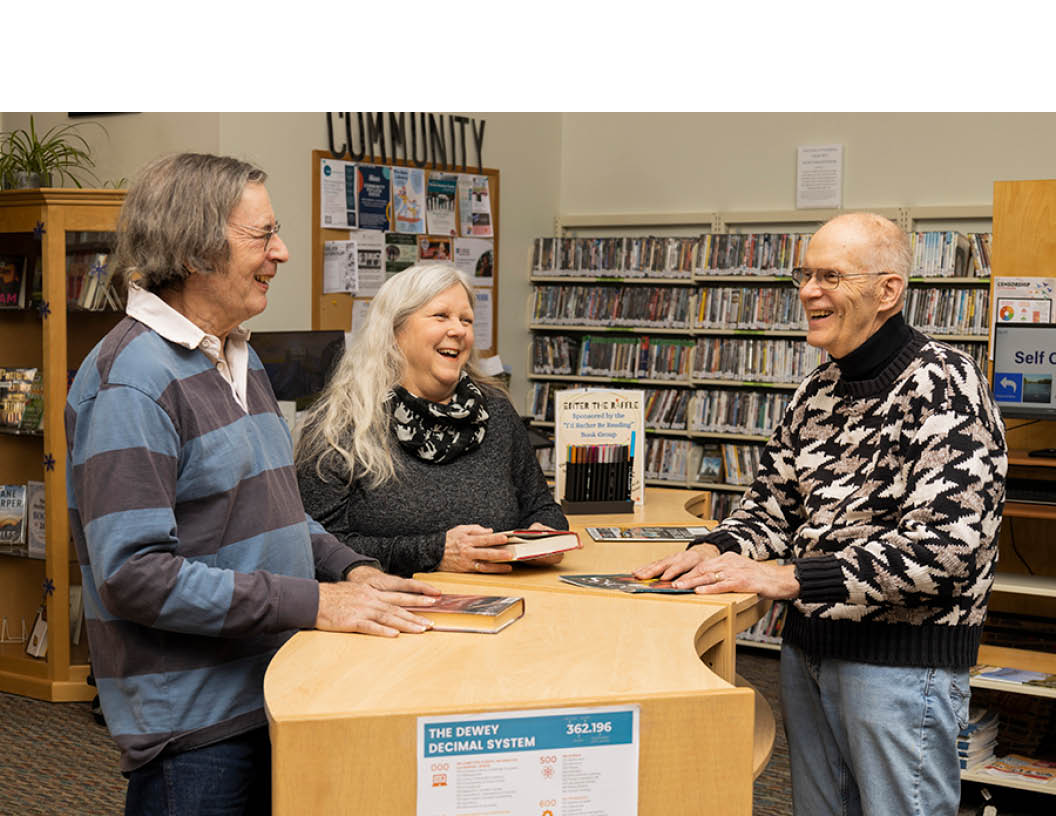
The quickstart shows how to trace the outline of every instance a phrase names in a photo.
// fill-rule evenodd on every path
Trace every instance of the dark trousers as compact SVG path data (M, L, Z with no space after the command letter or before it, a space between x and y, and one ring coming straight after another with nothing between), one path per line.
M129 777L125 816L267 816L271 811L270 743L267 728L260 729L214 744L171 756L163 756L132 772Z

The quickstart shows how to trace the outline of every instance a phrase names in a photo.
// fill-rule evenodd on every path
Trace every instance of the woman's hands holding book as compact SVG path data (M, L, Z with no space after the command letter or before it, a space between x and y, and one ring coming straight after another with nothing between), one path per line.
M511 553L500 546L507 541L507 536L476 524L456 526L447 531L443 558L437 568L441 571L457 572L502 573L510 572L513 567L507 563L498 563L511 559Z

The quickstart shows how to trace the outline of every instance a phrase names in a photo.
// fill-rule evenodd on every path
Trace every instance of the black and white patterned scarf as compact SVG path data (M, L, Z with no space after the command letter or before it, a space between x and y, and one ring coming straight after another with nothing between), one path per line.
M449 403L437 403L414 396L401 386L395 386L389 396L395 434L401 446L422 460L436 464L445 464L478 447L485 437L489 417L483 393L467 375L463 374Z

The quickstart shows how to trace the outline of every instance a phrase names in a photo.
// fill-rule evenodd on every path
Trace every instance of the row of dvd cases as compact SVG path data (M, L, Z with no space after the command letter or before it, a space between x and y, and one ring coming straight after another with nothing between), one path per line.
M705 286L697 290L688 286L596 285L537 285L533 287L529 318L532 327L635 328L669 331L679 330L781 331L806 332L805 314L796 289L789 285ZM941 336L985 337L988 329L989 288L977 285L949 286L913 286L907 291L904 313L907 322L926 333Z
M534 242L530 272L537 276L608 276L688 279L718 275L766 275L787 276L795 266L803 265L811 233L705 233L695 236L539 237ZM911 275L921 277L989 277L991 233L964 233L956 231L930 231L908 233L912 258Z
M688 339L639 335L575 335L538 333L533 336L532 353L532 375L544 375L677 381L687 385L699 380L718 380L795 385L826 358L824 352L808 345L801 339L783 338L714 336Z

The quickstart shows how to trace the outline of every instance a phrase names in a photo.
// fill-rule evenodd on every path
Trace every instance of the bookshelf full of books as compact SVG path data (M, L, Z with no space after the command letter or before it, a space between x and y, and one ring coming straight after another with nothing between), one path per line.
M805 317L789 272L802 261L812 228L829 216L799 213L621 216L567 216L558 222L577 233L535 239L531 263L533 294L527 310L532 340L527 411L541 428L553 425L553 394L563 388L601 383L646 390L647 483L711 491L712 514L719 519L733 509L753 476L762 448L801 380L826 358L824 352L805 344ZM990 233L912 229L912 212L889 213L908 229L915 260L904 313L910 324L967 352L985 367L989 308ZM645 224L679 232L699 228L690 235L617 235ZM950 212L949 218L989 219L989 209ZM766 222L794 225L785 231L746 231ZM747 225L744 232L728 231L733 221ZM931 209L920 216L929 219L945 218Z
M124 193L114 190L44 189L0 191L0 690L52 701L90 700L95 690L87 684L89 657L86 639L79 637L80 605L80 571L70 542L65 487L66 445L63 415L69 379L91 348L120 319L119 298L108 270L108 256Z

